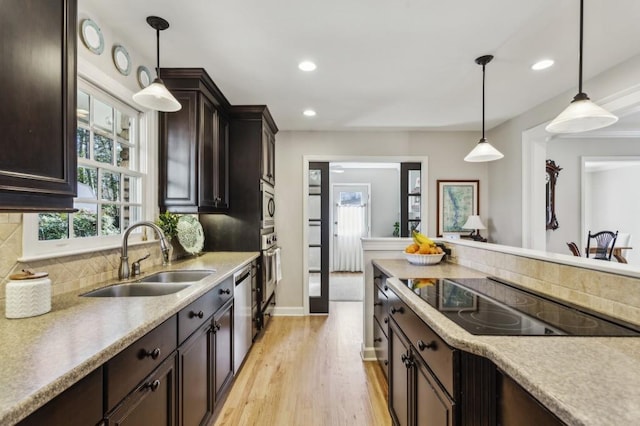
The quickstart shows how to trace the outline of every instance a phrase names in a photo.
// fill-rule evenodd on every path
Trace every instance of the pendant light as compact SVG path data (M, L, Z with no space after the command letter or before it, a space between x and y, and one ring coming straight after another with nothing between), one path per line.
M482 95L482 137L476 147L463 159L468 162L486 162L500 159L505 156L501 153L489 143L485 137L485 66L493 59L493 55L485 55L477 58L475 61L477 64L482 65L483 76Z
M562 112L550 123L546 126L546 130L551 133L575 133L598 129L611 125L618 121L617 117L591 101L587 95L582 90L583 27L583 19L584 0L580 0L580 24L579 47L579 78L578 93L573 99L569 106Z
M169 91L159 77L160 61L159 62L160 52L160 31L167 29L170 25L165 19L154 16L149 16L146 20L149 25L156 30L157 38L157 58L156 77L150 85L133 95L133 100L141 106L154 110L165 112L175 112L181 109L181 105Z

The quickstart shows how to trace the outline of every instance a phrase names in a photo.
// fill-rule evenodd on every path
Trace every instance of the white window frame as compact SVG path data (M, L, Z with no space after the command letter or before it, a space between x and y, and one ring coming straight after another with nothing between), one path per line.
M79 60L78 67L78 90L91 90L92 86L106 93L117 101L139 112L138 121L139 147L138 171L141 175L142 183L144 190L142 194L142 209L141 216L142 220L154 221L158 214L157 199L157 144L158 138L157 123L157 113L152 111L142 111L140 107L135 105L131 99L134 92L109 76L101 70L88 62ZM38 214L25 214L23 216L23 242L22 257L17 260L23 262L92 252L122 247L122 234L116 235L43 241L38 240ZM143 232L147 229L142 227L142 232L134 233L130 236L130 245L145 243L147 239L155 239L155 234Z

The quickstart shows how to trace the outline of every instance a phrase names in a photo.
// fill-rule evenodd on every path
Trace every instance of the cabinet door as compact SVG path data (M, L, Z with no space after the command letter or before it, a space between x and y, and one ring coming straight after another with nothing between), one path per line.
M77 0L56 1L24 0L0 3L4 11L0 15L0 51L3 57L0 63L0 88L4 101L0 103L0 128L2 132L2 153L0 157L0 210L27 211L63 211L73 209L73 198L76 193L76 59Z
M102 401L103 387L103 371L100 367L26 418L17 424L21 426L81 426L97 424L103 417Z
M219 112L218 119L218 134L216 154L215 164L217 165L217 171L214 175L215 180L215 205L217 209L229 209L229 123L229 119Z
M212 389L212 365L211 354L212 332L211 323L209 320L187 340L178 350L179 376L179 400L180 424L184 426L196 426L205 424L213 412Z
M263 124L262 133L262 179L274 185L275 185L275 138L272 132Z
M176 380L176 358L173 354L156 370L151 374L111 413L107 417L106 425L141 425L170 426L176 424L176 400L175 396Z
M374 348L377 360L379 364L382 369L385 376L388 380L388 366L389 362L388 357L388 342L387 337L383 330L382 326L374 318ZM386 323L385 326L386 329Z
M408 368L409 348L409 344L396 324L393 320L389 320L389 371L389 410L395 426L406 426L410 424L409 407L410 409L409 396L409 372Z
M198 97L196 92L188 91L171 91L181 104L183 109L172 113L164 113L160 115L160 130L159 202L162 208L178 212L196 212L198 200L197 183L196 179L198 170L197 155L197 133L196 129L198 104Z
M415 418L414 424L424 426L453 426L454 405L439 385L428 369L426 365L412 349L411 362L411 370L413 370L415 386L413 388L415 393L412 399L414 407L413 411Z
M231 300L214 315L213 325L214 341L214 404L219 404L233 376L233 359L232 348L233 326L233 301Z
M217 160L218 156L217 150L218 138L218 113L213 103L207 99L204 95L200 94L199 143L199 152L200 156L199 163L199 197L198 206L208 208L215 209L217 202L217 190L216 185L218 180L216 175L218 170Z

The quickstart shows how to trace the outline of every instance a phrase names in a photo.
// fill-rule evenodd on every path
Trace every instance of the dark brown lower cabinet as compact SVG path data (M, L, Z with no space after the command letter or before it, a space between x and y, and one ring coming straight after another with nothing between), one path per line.
M389 371L389 408L394 424L400 426L428 426L432 425L441 426L452 426L454 422L454 404L432 374L426 364L394 321L389 320L389 346L390 350Z
M496 373L497 401L497 424L501 426L536 426L543 425L548 426L563 425L564 423L559 419L512 379L499 370Z
M106 425L140 425L171 426L177 424L176 405L176 356L174 352L163 363L146 378L142 382L133 392L106 417Z
M219 406L223 400L226 392L233 378L233 300L230 300L214 314L212 328L213 337L214 381L214 393L213 400L215 406Z
M101 421L103 410L102 400L103 390L103 368L99 367L94 371L19 423L18 426L79 426L94 425Z
M179 412L180 419L179 424L186 426L196 426L206 424L213 412L212 387L212 326L210 321L206 321L190 338L181 345L178 351L179 375Z

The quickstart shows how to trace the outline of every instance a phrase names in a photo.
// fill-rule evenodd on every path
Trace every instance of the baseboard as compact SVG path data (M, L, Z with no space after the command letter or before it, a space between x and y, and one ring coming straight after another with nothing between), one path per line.
M363 342L361 349L361 357L363 361L376 361L377 359L375 352L375 349L372 347L365 347Z
M276 316L304 316L304 308L302 307L280 307L276 306L273 311L273 315Z

